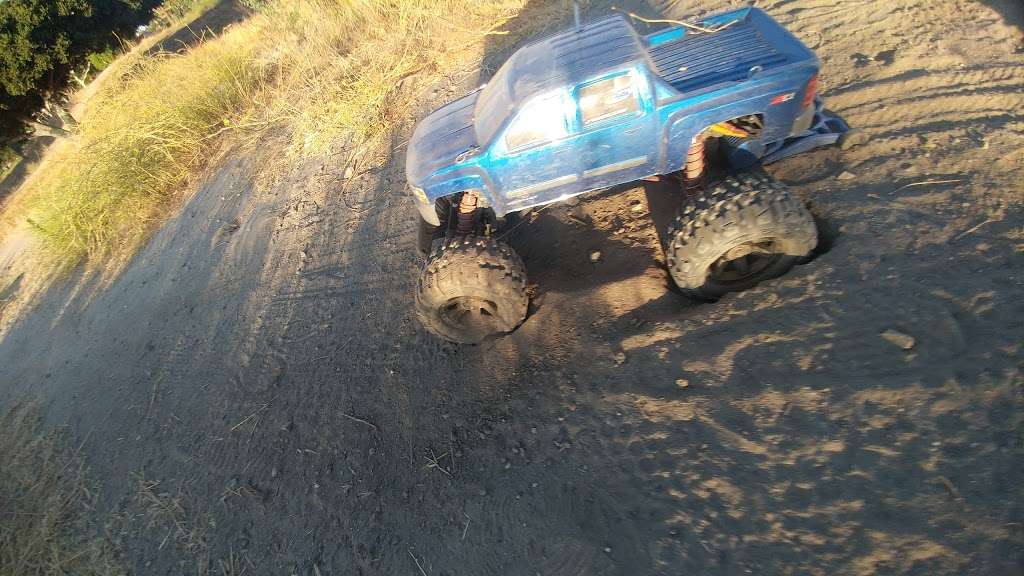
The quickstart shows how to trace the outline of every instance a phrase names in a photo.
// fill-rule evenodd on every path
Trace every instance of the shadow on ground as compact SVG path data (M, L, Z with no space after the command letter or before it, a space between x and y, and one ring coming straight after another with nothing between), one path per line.
M50 136L40 136L33 138L24 145L23 157L14 168L0 182L0 203L27 179L33 166L42 160L44 153L57 138Z
M147 56L162 53L182 53L211 35L217 36L230 26L243 21L253 13L239 0L223 0L220 4L202 14L194 20L188 23L153 46L146 51Z

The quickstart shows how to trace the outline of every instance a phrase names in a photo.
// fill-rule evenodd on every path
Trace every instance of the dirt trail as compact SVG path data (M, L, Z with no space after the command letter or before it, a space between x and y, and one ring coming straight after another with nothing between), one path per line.
M435 341L416 322L409 303L419 267L410 199L403 194L402 132L394 134L395 155L361 163L346 180L346 153L303 164L270 185L253 185L271 145L241 152L214 174L108 289L83 282L53 289L0 342L0 401L30 392L47 400L50 422L70 425L102 485L101 511L118 513L111 527L134 574L200 573L230 559L255 574L603 575L622 574L1013 574L1024 570L1024 459L1022 377L1024 233L1020 171L1024 163L1024 74L1021 7L1013 2L777 0L757 3L812 45L823 61L822 90L829 106L873 137L849 152L821 150L770 168L809 202L826 232L823 254L780 279L712 305L692 305L670 290L655 234L679 198L668 183L626 187L546 209L510 237L538 286L532 315L516 334L480 347L457 347ZM673 17L695 9L669 3L640 8ZM432 95L437 102L457 96L465 87L447 85ZM696 2L698 13L734 3ZM508 50L495 43L485 64Z

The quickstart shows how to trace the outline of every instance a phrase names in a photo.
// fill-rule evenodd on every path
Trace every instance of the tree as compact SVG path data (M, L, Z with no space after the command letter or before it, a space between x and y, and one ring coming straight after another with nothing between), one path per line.
M40 110L52 108L59 93L67 84L73 70L82 66L90 53L106 50L118 44L118 35L129 35L136 25L147 20L157 0L0 0L0 121L0 141L25 134Z

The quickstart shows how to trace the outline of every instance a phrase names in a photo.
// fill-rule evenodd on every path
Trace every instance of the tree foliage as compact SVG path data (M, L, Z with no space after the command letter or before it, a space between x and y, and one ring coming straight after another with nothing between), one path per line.
M129 36L136 25L147 20L157 0L0 0L0 140L24 133L28 123L44 102L65 86L72 70L83 65L91 53L106 51L118 45L118 37Z

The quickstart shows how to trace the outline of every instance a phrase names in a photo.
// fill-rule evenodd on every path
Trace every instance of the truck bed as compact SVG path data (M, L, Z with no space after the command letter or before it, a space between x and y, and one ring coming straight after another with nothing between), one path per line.
M647 49L657 74L679 92L683 92L724 82L739 81L747 78L752 67L759 66L766 71L773 67L784 65L813 56L807 49L779 25L755 11L750 11L737 22L718 32L710 34L696 34L688 33L677 39L664 42L652 43Z

